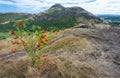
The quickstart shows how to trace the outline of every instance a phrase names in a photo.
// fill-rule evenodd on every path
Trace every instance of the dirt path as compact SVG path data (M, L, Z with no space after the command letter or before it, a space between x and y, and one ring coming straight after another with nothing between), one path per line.
M15 60L25 56L26 52L24 51L19 51L15 53L9 53L1 55L0 56L0 61L9 60Z

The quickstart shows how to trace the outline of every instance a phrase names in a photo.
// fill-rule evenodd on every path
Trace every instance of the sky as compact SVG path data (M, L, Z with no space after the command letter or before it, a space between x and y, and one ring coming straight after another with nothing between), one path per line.
M64 6L65 7L69 7L76 6L81 7L94 14L115 14L120 15L120 0L0 0L0 12L4 13L9 12L19 12L30 13L34 14L35 13L43 12L56 3L58 3Z

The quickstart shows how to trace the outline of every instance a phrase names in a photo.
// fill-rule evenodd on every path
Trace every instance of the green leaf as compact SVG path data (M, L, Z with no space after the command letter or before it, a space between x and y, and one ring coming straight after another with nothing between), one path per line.
M36 27L38 28L36 29L41 30L41 27L39 26Z
M36 56L36 55L32 50L28 52L28 56L32 57L30 58L35 58Z
M39 33L36 29L35 34L35 35L39 36Z
M35 25L32 26L32 31L35 31Z
M27 27L25 23L23 23L23 28L26 28Z
M37 67L41 65L41 61L36 59L35 62L35 66L37 66Z
M41 49L44 49L46 46L46 44L43 44L41 47Z

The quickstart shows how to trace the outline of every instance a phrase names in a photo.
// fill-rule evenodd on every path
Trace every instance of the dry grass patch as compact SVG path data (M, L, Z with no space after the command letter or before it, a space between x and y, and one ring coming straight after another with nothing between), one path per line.
M97 76L94 68L91 67L93 66L91 66L86 63L82 64L84 63L81 64L79 61L79 64L78 62L79 66L77 66L73 64L74 62L75 61L71 61L67 59L66 59L63 61L62 61L57 57L52 57L54 58L50 58L49 61L49 63L48 61L45 68L42 72L42 74L43 78L93 78L93 77L97 78Z
M6 62L0 63L0 78L25 78L26 76L26 74L28 70L29 62L31 61L24 59L20 60L19 61L17 60L13 62L13 61Z
M0 56L2 54L9 53L10 52L12 47L10 42L8 41L10 41L9 37L8 39L0 40Z
M78 48L82 50L88 50L93 49L94 44L93 44L86 39L82 37L79 36L79 37L74 36L70 35L72 36L67 36L63 38L58 40L48 47L46 50L47 52L48 50L53 51L59 49L63 48L61 49L63 49L67 47L71 47Z

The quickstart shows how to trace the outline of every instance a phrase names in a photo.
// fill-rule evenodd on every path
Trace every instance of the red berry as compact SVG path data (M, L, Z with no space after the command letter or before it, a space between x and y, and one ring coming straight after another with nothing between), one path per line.
M41 36L41 39L45 38L43 37L45 36Z
M17 42L15 43L18 45L21 43Z
M17 26L23 26L23 23L19 22L19 23L15 25Z
M12 42L13 45L17 43L16 42Z
M14 48L12 48L12 53L15 53L16 51L16 49Z
M39 44L35 45L39 48L41 45Z
M38 67L37 69L38 73L41 69L41 67Z
M11 35L15 35L15 32L13 31L11 31Z
M47 44L48 42L48 40L44 40L46 41Z
M44 44L44 42L45 41L41 40L41 44Z

